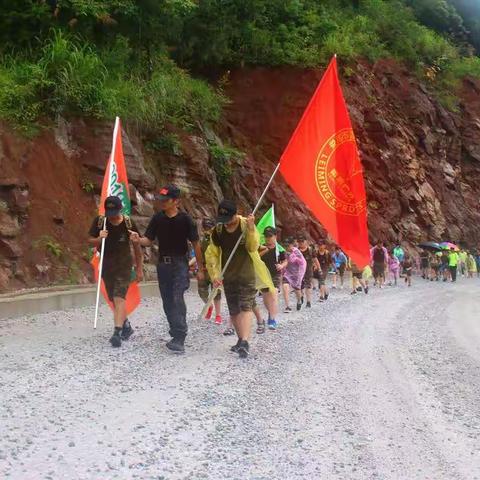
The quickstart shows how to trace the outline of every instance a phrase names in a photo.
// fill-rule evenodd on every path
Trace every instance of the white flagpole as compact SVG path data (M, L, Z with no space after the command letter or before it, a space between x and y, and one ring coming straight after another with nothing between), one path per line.
M105 238L102 238L101 245L100 254L100 258L98 272L98 278L96 298L95 314L94 323L94 329L96 329L97 325L99 305L101 287L103 264L105 244ZM112 173L113 167L113 163L115 160L115 156L116 140L118 132L119 124L119 117L116 117L113 136L112 144L112 148L110 157L109 166L107 188L106 196L108 197L110 194L110 181ZM105 216L102 230L106 230L106 218Z
M252 213L254 216L263 200L274 178L280 167L280 161L276 167L271 176ZM201 320L205 315L207 311L221 287L216 287L218 288L213 288L209 296L205 305L200 314L199 319ZM233 249L222 270L221 273L220 279L223 280L224 275L232 259L242 240L244 233L238 239Z

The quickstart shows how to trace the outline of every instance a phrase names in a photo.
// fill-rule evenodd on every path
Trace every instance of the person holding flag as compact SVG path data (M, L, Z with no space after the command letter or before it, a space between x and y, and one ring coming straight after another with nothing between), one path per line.
M121 347L122 340L126 340L132 335L133 330L127 318L126 305L126 298L132 278L132 258L129 237L129 231L139 232L136 226L128 216L122 214L123 205L121 199L116 196L108 196L104 203L105 216L101 215L95 218L89 230L89 243L98 249L104 239L105 243L102 274L101 276L109 302L113 302L114 318L114 332L110 340L112 347ZM139 245L134 245L136 272L136 281L141 281L143 277L143 253Z
M255 226L253 213L246 218L238 215L236 202L224 199L219 205L218 211L217 224L211 235L211 242L205 254L208 271L216 288L223 286L229 312L238 337L236 345L232 346L231 351L238 353L240 358L247 358L249 354L249 340L256 292L263 289L274 290L273 284L265 264L261 261L258 251L260 244L259 234Z
M130 232L132 242L145 246L151 246L156 239L159 250L158 255L157 276L164 309L170 327L169 332L172 338L166 345L169 350L178 353L185 353L184 344L188 329L186 318L186 307L184 295L189 286L189 271L187 255L189 250L188 241L192 242L198 267L197 279L201 282L205 277L205 270L197 226L188 214L179 210L181 191L175 184L169 184L161 189L158 196L161 211L153 216L143 238L135 231Z

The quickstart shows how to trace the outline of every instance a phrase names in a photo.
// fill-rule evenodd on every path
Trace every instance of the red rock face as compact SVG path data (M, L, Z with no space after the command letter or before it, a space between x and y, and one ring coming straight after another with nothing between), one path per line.
M382 61L372 66L360 64L347 79L344 74L341 79L357 139L364 168L369 210L368 222L371 239L382 239L388 242L401 241L412 244L422 240L449 240L476 247L480 240L479 184L480 178L480 83L469 80L464 81L460 95L461 101L459 114L449 113L408 70L392 61ZM246 69L232 73L228 93L233 101L227 111L229 130L238 143L251 153L243 167L248 172L256 172L255 181L244 179L257 192L264 185L279 158L321 77L322 71L307 71L288 68L270 69L257 68L252 70ZM287 234L306 229L313 236L318 235L320 228L285 185L282 179L277 179L267 197L267 201L276 203L279 218Z
M365 172L371 238L413 245L422 240L449 240L476 247L480 244L479 184L480 179L480 83L466 79L462 85L460 111L455 114L448 112L408 70L391 61L381 61L374 65L360 64L348 76L340 69L342 83L354 126ZM31 140L23 139L6 126L0 126L0 291L55 283L84 282L91 278L88 257L87 232L95 213L105 167L111 147L112 123L78 120L68 122L60 119L56 127ZM252 211L324 71L287 68L271 69L257 68L232 71L226 94L233 100L226 110L219 134L224 141L245 152L245 158L235 162L233 177L222 186L215 174L209 154L208 141L221 141L206 127L201 135L170 129L178 138L179 150L171 153L145 148L145 135L126 124L123 141L133 205L132 218L144 230L155 207L152 202L155 189L167 182L176 182L184 192L183 207L199 221L206 216L214 216L219 200L224 196L237 199L243 213ZM304 232L316 240L327 236L322 227L309 213L279 175L275 180L260 209L259 216L274 202L282 236Z

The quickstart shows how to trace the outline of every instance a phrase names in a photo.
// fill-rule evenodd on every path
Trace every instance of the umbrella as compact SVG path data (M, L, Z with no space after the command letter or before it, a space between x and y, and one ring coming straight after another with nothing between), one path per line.
M426 250L434 251L434 252L442 250L442 247L436 242L424 242L419 244L418 245L418 246Z
M442 249L449 250L453 249L452 248L456 251L459 251L460 249L458 246L450 242L443 242L439 244Z

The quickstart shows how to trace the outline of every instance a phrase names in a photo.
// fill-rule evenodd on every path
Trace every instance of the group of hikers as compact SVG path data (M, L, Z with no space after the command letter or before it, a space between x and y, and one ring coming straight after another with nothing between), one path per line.
M480 252L461 249L456 250L453 246L448 250L444 250L433 252L424 250L419 258L420 268L422 278L431 281L438 281L442 280L445 282L449 281L456 282L458 273L464 277L472 278L480 275Z
M278 295L282 293L285 313L312 307L314 291L318 291L318 301L328 301L327 275L332 275L332 288L344 289L346 271L351 270L351 294L368 293L370 278L380 289L387 283L396 286L401 275L410 287L415 261L398 244L389 250L379 241L371 250L371 264L360 269L338 246L330 250L325 241L311 242L304 233L284 239L281 246L277 241L277 228L268 225L261 233L257 230L254 215L240 216L235 202L225 199L219 204L217 218L203 218L201 238L194 220L179 208L181 193L176 185L170 184L161 189L157 197L160 209L151 219L145 233L141 235L135 223L122 213L122 202L118 197L110 196L104 201L105 215L94 218L89 233L89 243L97 248L105 241L102 277L108 297L113 304L114 331L109 343L117 348L134 333L126 314L126 300L134 262L137 281L143 278L143 247L151 247L155 241L158 246L157 278L171 338L166 345L171 351L183 353L188 329L186 318L187 311L184 296L190 282L190 267L195 266L199 294L204 302L212 301L204 317L209 320L214 316L215 324L222 324L221 303L225 297L229 315L223 335L237 335L237 342L230 348L242 358L248 357L252 319L256 317L258 335L277 328L279 304ZM268 317L265 323L258 301L261 297ZM434 269L429 259L429 277ZM454 255L459 255L454 251L449 258L450 264ZM190 249L195 253L189 262ZM291 291L296 302L291 304Z

